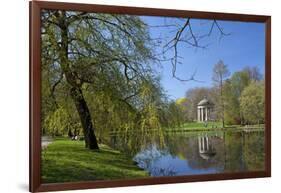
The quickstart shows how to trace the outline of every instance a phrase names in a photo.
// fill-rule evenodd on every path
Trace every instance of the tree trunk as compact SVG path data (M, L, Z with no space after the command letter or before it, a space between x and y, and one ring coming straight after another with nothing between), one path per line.
M221 114L222 118L221 116L222 120L222 127L224 128L225 127L224 118L224 106L223 91L223 83L222 76L220 76L220 92L221 102L222 114L221 112L222 116Z
M69 41L68 36L68 25L66 21L66 15L65 11L60 11L57 17L58 17L58 24L61 31L61 42L60 46L58 45L59 56L61 69L65 76L66 80L69 84L70 88L70 94L73 101L74 102L79 115L85 139L85 144L86 148L93 149L99 149L93 126L89 109L83 95L81 88L82 84L78 81L74 73L69 65L68 50L68 45Z
M68 128L68 137L71 138L73 137L72 133L70 128Z
M74 102L80 118L82 126L85 139L85 147L91 149L99 149L99 148L96 137L94 133L94 128L91 119L91 115L85 100L81 89L73 87L70 91L71 96Z

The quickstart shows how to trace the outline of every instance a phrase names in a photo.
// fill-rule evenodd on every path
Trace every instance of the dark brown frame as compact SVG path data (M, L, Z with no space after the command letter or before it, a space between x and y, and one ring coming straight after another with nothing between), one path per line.
M46 191L53 191L68 190L125 186L144 185L159 184L204 181L233 179L271 177L271 16L224 13L190 11L163 9L116 6L111 6L88 4L67 3L57 2L35 1L29 2L30 18L30 106L30 167L30 184L29 189L31 192ZM40 131L41 119L40 115L41 107L41 92L40 94L41 74L40 66L41 60L40 51L41 47L40 22L40 13L41 9L56 9L95 12L126 14L156 16L187 17L206 19L229 20L236 21L265 23L266 27L265 70L265 143L265 171L230 173L195 175L170 177L158 177L137 179L125 180L99 181L76 182L68 183L42 184L41 179L40 167L41 155L41 138Z

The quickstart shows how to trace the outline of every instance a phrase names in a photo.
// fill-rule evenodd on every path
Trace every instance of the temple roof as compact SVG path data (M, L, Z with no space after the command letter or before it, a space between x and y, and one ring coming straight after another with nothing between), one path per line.
M205 96L204 99L199 102L197 106L208 106L213 105L213 103L209 101Z

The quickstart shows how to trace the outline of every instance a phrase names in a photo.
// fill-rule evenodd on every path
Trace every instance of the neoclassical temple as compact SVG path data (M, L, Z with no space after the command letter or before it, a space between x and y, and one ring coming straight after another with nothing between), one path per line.
M200 122L209 121L211 118L211 113L213 109L214 105L214 104L207 99L207 97L203 97L205 98L203 99L198 103L197 108L197 114L198 122Z

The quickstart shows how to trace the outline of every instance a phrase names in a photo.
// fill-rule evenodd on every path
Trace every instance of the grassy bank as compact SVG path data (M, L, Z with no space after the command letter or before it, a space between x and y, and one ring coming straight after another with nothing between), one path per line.
M135 166L130 158L123 154L118 151L112 149L105 145L100 144L100 150L89 150L84 148L84 141L72 141L68 139L56 139L53 143L49 144L42 152L42 177L43 183L68 182L80 181L97 180L125 179L128 178L136 178L148 176L148 173Z
M202 122L186 122L188 123L184 123L181 127L175 128L166 129L166 131L188 131L204 131L223 130L233 130L231 129L240 130L248 130L246 131L253 130L262 130L264 129L264 125L263 124L259 125L249 125L245 126L237 125L225 125L224 129L223 127L222 129L222 123L220 122L209 122L206 124Z
M176 128L166 129L168 131L200 131L205 130L205 131L217 129L221 129L222 128L222 124L219 122L208 122L207 124L200 122L188 122L186 123L185 123L181 126Z

